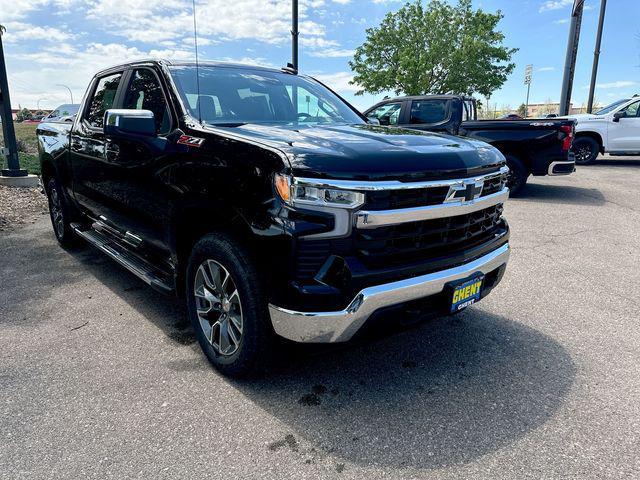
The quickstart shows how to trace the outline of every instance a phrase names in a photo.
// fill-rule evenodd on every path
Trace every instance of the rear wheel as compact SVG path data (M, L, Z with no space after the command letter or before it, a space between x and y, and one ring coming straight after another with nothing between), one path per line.
M575 157L576 164L585 165L593 162L597 157L600 151L600 145L594 138L587 136L583 136L576 138L573 142L572 147Z
M516 157L509 154L506 158L509 171L507 178L507 186L510 190L510 194L514 196L521 192L527 181L529 173L525 165Z
M187 269L187 304L192 325L199 343L210 362L225 375L234 376L241 376L258 372L266 365L272 339L272 331L270 326L266 300L261 283L247 251L226 235L218 234L209 234L202 238L193 248Z
M49 205L50 216L55 236L60 245L64 247L70 247L78 244L78 239L70 225L71 221L71 209L66 200L60 184L56 178L52 177L47 182L45 188Z

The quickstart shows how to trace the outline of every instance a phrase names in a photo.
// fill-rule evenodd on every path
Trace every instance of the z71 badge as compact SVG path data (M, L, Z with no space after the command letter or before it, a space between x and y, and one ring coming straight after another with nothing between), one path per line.
M183 135L178 139L177 143L198 148L202 146L205 140L204 138L193 137L188 135Z

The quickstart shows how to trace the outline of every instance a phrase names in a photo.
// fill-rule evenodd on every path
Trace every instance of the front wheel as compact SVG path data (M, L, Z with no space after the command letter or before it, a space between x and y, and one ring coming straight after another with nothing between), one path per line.
M208 359L221 373L231 376L242 376L258 372L266 365L271 345L272 333L264 290L256 270L250 259L249 252L230 237L222 234L209 234L202 238L193 248L187 268L187 305L192 325L199 343Z
M600 151L600 147L597 141L591 137L587 136L577 137L573 142L572 149L575 155L575 162L579 165L584 165L592 163L597 157Z

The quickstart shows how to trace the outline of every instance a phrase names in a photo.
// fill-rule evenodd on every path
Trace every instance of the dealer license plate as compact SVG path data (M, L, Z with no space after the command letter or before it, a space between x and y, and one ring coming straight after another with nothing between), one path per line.
M451 303L451 312L459 311L471 305L480 299L484 275L478 275L469 280L454 286Z

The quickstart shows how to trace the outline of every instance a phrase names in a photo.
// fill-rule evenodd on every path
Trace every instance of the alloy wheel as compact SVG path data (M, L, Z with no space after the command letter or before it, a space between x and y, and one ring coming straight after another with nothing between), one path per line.
M224 356L233 355L238 349L241 343L243 331L243 319L241 299L235 283L228 270L222 265L214 260L208 259L201 263L196 273L194 281L194 293L198 319L203 332L207 340L218 354Z
M52 186L49 193L49 200L50 212L53 225L56 233L59 238L62 238L64 235L64 219L62 207L61 200L56 188Z

